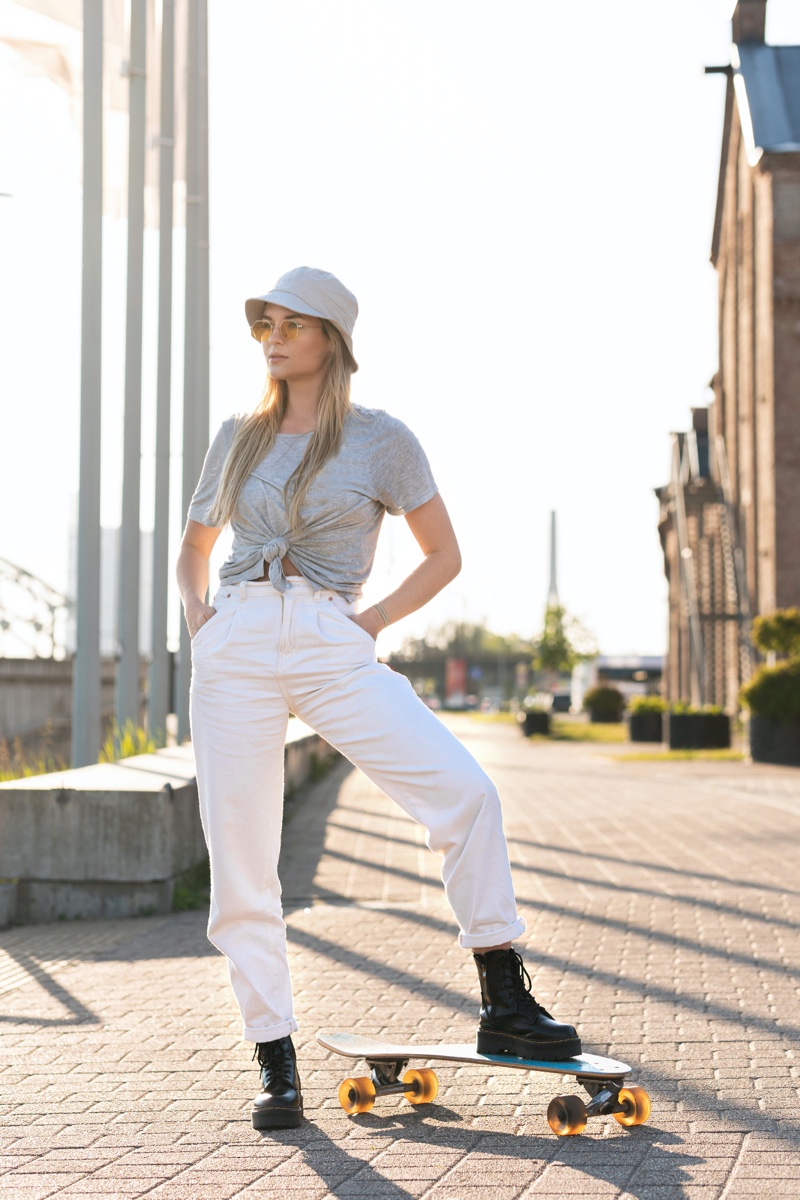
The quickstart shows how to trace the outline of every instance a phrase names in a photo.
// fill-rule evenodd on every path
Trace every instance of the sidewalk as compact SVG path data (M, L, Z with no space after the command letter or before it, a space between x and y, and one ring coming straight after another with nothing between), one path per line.
M578 1024L586 1049L626 1060L653 1100L649 1124L624 1130L611 1117L592 1120L581 1138L555 1139L544 1117L551 1096L580 1089L556 1076L438 1064L440 1095L431 1107L414 1108L396 1097L380 1098L371 1113L349 1119L337 1104L340 1079L365 1068L322 1051L313 1038L318 1029L352 1029L423 1041L473 1040L478 984L470 955L459 949L438 879L438 859L425 849L420 830L345 762L291 803L285 832L282 877L301 1033L296 1037L308 1119L302 1129L259 1135L250 1126L249 1109L258 1074L242 1041L224 962L204 939L205 913L27 927L0 932L0 1192L3 1200L131 1198L222 1200L232 1197L494 1200L585 1195L643 1200L707 1200L800 1195L800 1117L798 1113L800 862L800 772L728 763L613 763L601 747L525 741L514 726L467 717L447 718L500 785L520 907L529 923L523 944L536 995L556 1016Z

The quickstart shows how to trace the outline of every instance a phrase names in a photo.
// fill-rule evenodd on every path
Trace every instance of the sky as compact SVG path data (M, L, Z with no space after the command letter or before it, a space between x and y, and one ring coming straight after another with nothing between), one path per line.
M210 94L211 434L228 414L253 408L263 387L263 357L245 327L244 299L268 290L283 271L303 263L334 271L359 298L353 400L391 412L415 430L427 453L462 546L463 572L434 602L382 634L382 652L453 617L530 637L539 631L548 593L550 512L558 518L558 585L561 602L595 634L602 653L662 653L666 638L666 593L654 490L669 478L670 432L688 427L691 407L706 404L716 362L716 275L709 261L722 125L724 77L703 75L703 65L729 63L731 0L513 2L494 11L473 0L411 0L392 6L368 0L307 0L300 6L265 0L209 1ZM0 555L65 589L68 535L78 487L80 296L80 134L74 104L56 84L18 71L7 46L0 57L0 106L14 115L0 126L0 251L11 285L0 289L4 450L0 486ZM116 524L120 508L125 302L125 222L108 219L105 230L102 454L104 524ZM157 236L146 237L142 525L152 525ZM385 596L417 562L420 554L402 518L387 518L365 601ZM800 42L800 6L790 0L769 0L767 36L772 42ZM176 236L175 398L181 397L181 232ZM174 559L183 520L177 488L171 512ZM175 478L179 478L180 417L175 413Z

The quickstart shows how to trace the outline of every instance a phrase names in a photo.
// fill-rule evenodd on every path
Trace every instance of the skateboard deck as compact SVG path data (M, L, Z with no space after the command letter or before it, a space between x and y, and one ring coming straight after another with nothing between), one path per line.
M589 1053L555 1061L521 1058L510 1055L479 1053L472 1044L403 1044L345 1033L319 1033L316 1040L328 1050L348 1058L365 1060L372 1075L345 1079L339 1089L339 1101L350 1115L370 1111L378 1095L401 1094L414 1105L430 1103L439 1091L436 1073L428 1068L405 1070L409 1060L440 1061L542 1072L574 1076L589 1094L588 1104L579 1096L557 1096L548 1107L548 1123L558 1136L580 1133L591 1116L612 1114L623 1125L642 1124L650 1114L650 1103L646 1092L641 1087L622 1087L632 1068L627 1063Z

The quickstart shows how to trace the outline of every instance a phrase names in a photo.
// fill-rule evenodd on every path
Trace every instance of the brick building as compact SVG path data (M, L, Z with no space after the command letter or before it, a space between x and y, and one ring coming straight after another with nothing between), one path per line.
M710 69L728 75L718 194L711 256L719 279L719 368L712 382L714 398L708 409L694 409L691 430L674 435L670 483L656 490L661 504L659 526L669 587L669 637L664 689L667 699L719 704L735 713L739 686L752 670L754 658L748 637L750 615L800 603L800 46L767 46L764 41L767 0L739 0L734 13L731 67Z

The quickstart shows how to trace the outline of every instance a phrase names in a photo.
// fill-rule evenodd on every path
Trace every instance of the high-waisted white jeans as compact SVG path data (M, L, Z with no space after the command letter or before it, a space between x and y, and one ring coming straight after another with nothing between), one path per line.
M427 845L443 856L442 873L446 894L460 928L459 943L465 947L488 947L519 937L526 924L517 914L498 794L490 779L465 748L415 694L409 680L377 661L374 639L347 616L357 610L333 591L317 590L301 577L293 577L291 590L283 594L264 581L221 586L213 602L217 612L197 633L192 642L191 722L202 820L210 855L212 887L208 937L227 958L232 986L243 1017L245 1040L267 1042L296 1031L277 869L282 825L284 743L289 713L293 712L345 756L427 830Z

